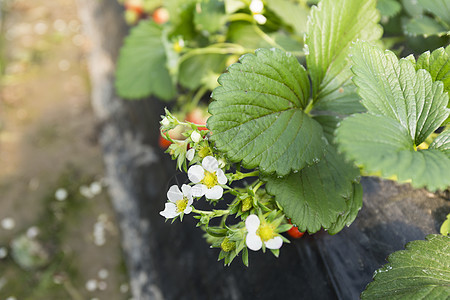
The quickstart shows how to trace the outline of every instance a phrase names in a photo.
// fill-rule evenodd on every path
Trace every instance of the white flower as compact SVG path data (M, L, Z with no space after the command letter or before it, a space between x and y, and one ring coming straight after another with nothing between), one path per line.
M192 161L193 157L194 159L195 154L195 150L196 149L193 148L189 149L186 153L186 158L190 161Z
M263 25L266 23L267 19L264 15L260 14L254 14L253 17L258 24Z
M254 251L258 251L262 247L263 241L266 248L273 249L278 249L282 246L283 242L282 238L275 232L273 225L265 221L261 224L259 217L253 214L248 216L245 222L246 228L248 232L246 239L246 244L248 248Z
M188 171L188 176L191 181L196 184L192 188L192 195L195 197L200 197L204 195L208 199L212 199L216 200L221 198L223 194L223 188L219 185L223 185L227 183L227 179L223 171L219 167L219 163L214 157L210 156L206 156L202 161L202 165L195 165L190 167Z
M60 189L57 189L55 193L55 197L58 201L62 201L66 199L68 197L68 193L66 189L62 188L58 188Z
M171 122L169 121L167 117L164 117L162 121L161 120L161 125L165 127L168 127L169 126Z
M198 143L201 139L201 137L200 133L196 132L198 131L193 131L191 134L191 139L194 143Z
M182 213L189 214L192 210L191 204L193 203L192 193L192 189L190 186L183 184L181 188L182 193L176 184L170 187L167 193L168 201L165 205L165 209L159 214L166 218L174 218Z
M259 14L263 11L264 7L264 5L262 1L260 0L252 0L249 6L250 11L255 14Z

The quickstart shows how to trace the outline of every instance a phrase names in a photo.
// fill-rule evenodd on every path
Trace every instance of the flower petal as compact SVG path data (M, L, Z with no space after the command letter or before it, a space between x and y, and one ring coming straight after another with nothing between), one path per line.
M220 186L217 185L211 188L212 189L207 189L205 193L205 197L208 199L211 199L216 200L221 198L223 194L223 188Z
M248 233L246 237L246 244L248 248L254 251L257 251L261 249L262 245L262 241L260 237L254 233Z
M206 194L207 188L205 185L201 184L197 184L193 186L191 192L192 190L192 196L195 197L201 197Z
M192 187L188 185L184 184L183 184L181 188L182 192L182 194L186 197L187 197L191 196L192 192Z
M198 143L200 141L201 137L200 133L196 132L198 131L193 131L191 134L191 140L196 143Z
M260 222L259 217L253 214L251 215L250 215L246 218L245 223L246 228L249 233L256 234L257 229L259 228Z
M177 185L172 185L169 189L167 193L167 196L169 201L174 203L177 201L182 199L183 198L183 194L182 193Z
M224 172L222 171L224 170L218 169L216 170L216 174L218 181L219 184L226 184L227 182L227 177L226 177Z
M194 183L199 183L204 177L205 176L203 167L199 165L193 165L195 166L191 166L188 171L188 179Z
M176 216L180 214L176 212L176 205L173 203L167 202L165 205L165 209L159 213L161 214L160 215L168 219L176 217Z
M189 149L186 153L186 158L190 161L192 161L193 157L194 159L195 154L195 150L196 149L193 148Z
M203 159L202 164L203 168L207 171L212 172L216 171L218 168L219 163L218 162L213 156L207 156Z
M188 214L192 212L192 208L189 204L184 211L183 213L186 214Z
M282 238L279 236L277 236L273 238L265 242L264 242L266 247L270 249L278 249L282 247L283 242Z

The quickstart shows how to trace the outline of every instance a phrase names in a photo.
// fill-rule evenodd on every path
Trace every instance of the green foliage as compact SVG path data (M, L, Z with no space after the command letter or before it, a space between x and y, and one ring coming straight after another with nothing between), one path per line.
M352 165L345 162L344 158L335 151L333 147L329 146L323 159L318 163L303 169L300 172L291 174L285 178L278 178L274 176L263 178L263 180L267 181L266 188L269 193L273 195L283 208L285 213L300 230L312 233L319 231L322 227L329 230L331 234L338 233L344 226L352 223L362 205L362 191L359 184L353 186L359 175L359 170Z
M371 172L380 171L384 177L397 176L400 181L411 180L412 185L416 187L427 187L431 190L444 189L450 185L450 161L442 150L437 147L430 147L431 149L416 151L416 147L420 144L441 125L450 112L446 107L448 102L448 94L443 92L443 83L438 81L433 82L429 73L422 69L415 71L413 63L408 59L397 60L394 54L389 51L383 52L377 48L363 42L358 42L355 46L353 57L354 65L352 69L355 75L353 80L358 87L358 92L368 113L350 117L343 121L337 131L337 140L341 151L345 152L347 156Z
M430 145L429 149L434 149L438 150L446 155L449 160L450 158L450 130L447 130L439 135Z
M447 28L438 22L434 19L427 16L421 16L419 17L410 19L410 20L405 22L404 26L404 30L406 34L414 36L419 35L426 37L431 35L435 35L440 36L447 34Z
M214 133L211 137L219 151L224 152L232 162L241 162L245 168L258 168L263 172L268 192L274 195L287 214L300 229L315 232L323 227L333 234L352 222L362 204L362 191L360 185L356 183L359 171L336 154L332 145L335 128L343 115L364 111L351 80L350 64L348 57L350 45L359 38L375 40L381 36L381 28L377 24L379 17L374 1L325 1L311 9L306 38L306 61L312 83L313 95L309 96L310 84L307 73L294 57L279 50L257 50L256 55L246 54L238 64L233 65L219 79L220 86L214 90L209 110L212 116L208 121L208 127Z
M441 47L435 50L431 53L427 51L420 56L417 61L416 66L416 70L420 69L424 69L428 71L431 76L433 81L442 81L444 85L444 92L450 93L450 46L447 46L445 49ZM450 119L450 117L448 117L445 123L448 123ZM450 101L449 103L447 107L450 107Z
M212 115L208 122L208 127L213 133L211 139L215 142L218 149L226 154L231 161L235 162L242 161L244 167L249 168L259 167L265 173L271 173L275 172L279 175L286 175L292 170L299 170L309 164L313 163L323 155L324 140L321 126L303 111L307 105L309 97L309 82L305 69L300 65L295 57L278 50L259 49L255 54L248 54L242 57L239 64L234 64L218 79L221 86L215 89L212 96L215 101L211 103L209 109Z
M416 70L420 69L424 69L428 71L431 76L433 81L442 81L444 85L444 91L449 93L450 89L450 45L445 48L439 48L432 52L428 51L422 54L418 59L416 65Z
M424 11L423 7L420 4L417 0L401 0L403 7L407 14L412 17L418 17L422 15Z
M394 0L378 0L377 4L377 8L382 16L390 18L396 16L401 11L402 7L400 3L398 1Z
M223 1L215 0L202 0L197 3L197 5L194 16L194 21L196 29L200 31L205 31L209 34L215 33L222 28L225 24L226 20L225 9Z
M387 260L390 262L374 273L374 281L368 285L366 289L361 295L362 300L369 299L447 299L450 294L450 238L440 235L428 235L425 241L414 241L407 244L406 249L391 254Z
M438 17L448 25L450 25L450 3L446 0L418 0L419 3L425 10L430 12Z
M405 34L414 36L419 35L426 36L435 35L439 36L448 35L450 31L450 6L447 0L420 0L416 1L408 0L402 0L404 9L411 18L403 20L403 26ZM424 14L426 13L431 14L431 17Z
M220 54L206 54L201 56L198 55L192 56L180 64L179 75L179 81L181 85L191 90L194 90L200 87L200 86L209 84L209 82L214 81L221 72L225 69L226 62L227 56ZM213 76L213 80L208 79Z
M381 172L381 176L385 178L390 178L395 177L400 181L410 181L414 187L426 187L430 190L445 189L450 185L450 161L443 152L433 149L414 151L413 143L406 129L393 119L383 116L379 116L371 114L364 114L360 115L355 115L344 120L341 124L337 131L337 138L340 150L344 152L350 158L370 172Z
M349 49L352 43L358 39L373 41L379 39L382 33L381 27L377 24L379 20L379 14L375 7L376 1L372 0L366 1L353 0L347 1L330 1L324 0L316 7L312 7L309 21L305 43L309 53L306 58L308 68L311 78L313 90L313 97L316 102L325 101L321 98L325 98L332 92L339 89L344 84L349 81L351 74L349 67L350 63L348 59Z
M308 6L300 4L300 3L288 0L267 0L266 3L268 8L272 10L285 22L293 28L298 35L302 35L306 30L307 19L309 12Z
M305 3L299 4L287 0L279 1L268 1L262 12L267 20L266 24L258 25L249 6L250 2L231 0L166 0L161 4L169 12L170 20L160 26L144 19L132 30L121 50L116 73L116 88L120 96L129 99L135 99L153 95L164 100L177 100L181 104L191 98L191 94L197 89L203 93L216 87L217 78L232 61L236 61L240 55L251 52L261 47L273 47L291 51L296 55L302 55L303 39L309 7Z
M167 58L161 35L162 35L160 26L150 21L143 21L131 30L130 34L125 40L124 46L121 49L117 67L116 80L116 86L119 96L130 99L138 99L153 94L162 99L169 100L173 98L175 94L175 89L168 70L166 66Z
M318 7L312 7L311 16L305 41L308 54L306 60L312 83L314 104L314 110L343 115L364 111L364 107L359 103L359 98L351 81L350 62L348 58L350 45L358 39L374 41L380 38L382 33L381 27L377 23L379 19L379 14L375 7L375 1L322 1Z
M406 128L416 146L423 142L427 136L436 130L448 116L449 112L446 108L448 101L448 95L444 94L442 82L433 82L429 73L424 70L415 71L414 65L409 60L403 59L399 61L391 51L382 52L379 48L371 46L367 43L360 42L355 45L352 59L354 63L352 70L355 75L354 82L359 88L358 92L362 99L362 103L370 113L389 117L397 121Z

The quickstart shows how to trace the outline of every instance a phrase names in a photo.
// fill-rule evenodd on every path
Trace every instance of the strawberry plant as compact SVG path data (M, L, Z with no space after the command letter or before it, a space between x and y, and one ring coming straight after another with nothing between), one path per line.
M397 52L407 54L411 51L417 53L447 45L449 42L450 18L450 7L447 0L379 0L377 6L381 14L381 22L385 30L385 38L383 39L388 46Z
M298 56L302 56L303 37L306 27L306 17L310 11L306 1L293 2L288 0L272 1L248 1L192 0L162 1L128 0L123 2L127 10L136 12L135 6L139 6L139 17L141 21L137 22L138 18L130 23L138 23L132 29L121 50L118 62L116 84L118 95L128 99L139 99L152 95L167 101L178 99L178 110L188 113L206 93L217 86L217 78L229 64L235 62L240 55L254 51L261 47L274 47L290 51Z
M285 233L294 238L324 230L333 235L352 223L361 209L363 192L360 182L361 175L373 175L408 183L417 188L426 188L432 192L450 188L450 131L447 124L449 120L450 46L398 59L394 52L384 49L383 29L380 23L380 12L389 19L404 9L410 11L409 1L398 1L323 0L310 8L305 2L275 1L185 1L177 11L167 6L171 20L182 20L186 23L166 23L162 26L145 20L134 28L122 49L117 76L117 89L122 96L137 98L153 94L165 100L177 98L179 103L191 108L196 105L206 91L212 89L207 126L193 119L182 120L167 110L161 122L161 136L171 143L167 151L177 163L177 168L186 174L186 184L171 186L167 194L168 200L160 214L167 219L177 220L193 213L211 246L220 249L219 257L228 265L239 255L248 266L249 251L268 250L278 257L282 245L289 242ZM424 296L431 289L413 288L427 283L436 288L436 295L448 295L448 256L439 257L439 249L448 249L449 237L431 235L426 242L413 242L402 254L394 254L382 272L394 271L378 275L362 296L366 298L395 296L394 287L402 297L414 291ZM425 15L434 14L435 21L445 27L447 14L437 10L442 1L419 2ZM437 263L423 266L413 256L418 253ZM414 279L390 283L398 277L410 276ZM175 139L170 133L178 129L183 134ZM309 12L307 24L297 20ZM422 278L419 268L431 277ZM237 54L241 55L238 61L230 64ZM220 208L198 209L207 205ZM228 64L226 71L213 82ZM304 38L298 37L304 31Z

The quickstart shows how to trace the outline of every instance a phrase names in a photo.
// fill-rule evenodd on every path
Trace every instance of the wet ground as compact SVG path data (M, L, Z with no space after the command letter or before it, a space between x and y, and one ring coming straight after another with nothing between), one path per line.
M126 273L119 242L120 236L106 191L108 183L103 179L103 163L96 136L96 122L90 106L85 54L90 44L83 35L74 0L35 1L23 0L0 0L2 6L0 42L0 214L0 299L130 299Z

